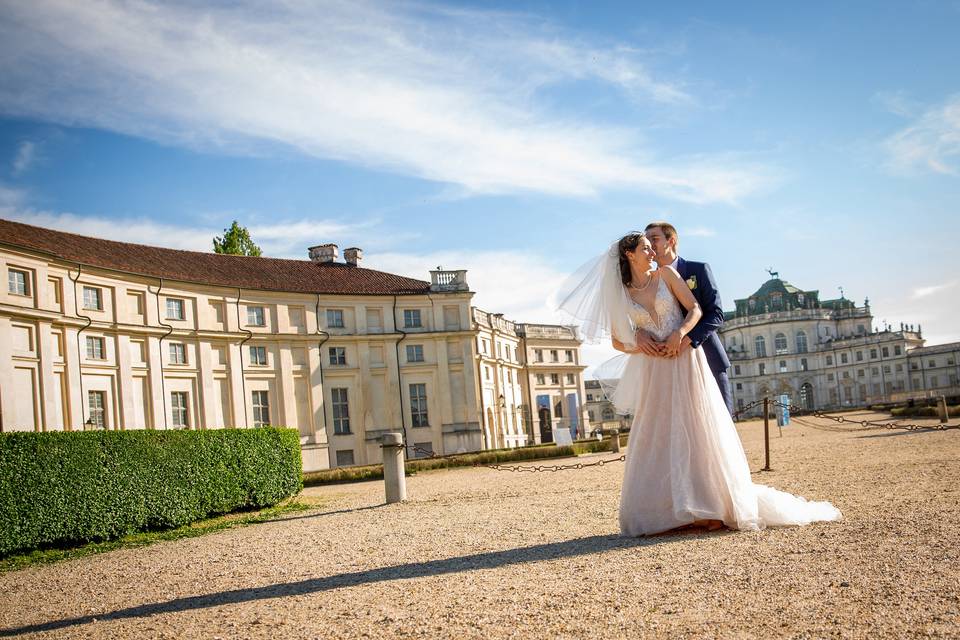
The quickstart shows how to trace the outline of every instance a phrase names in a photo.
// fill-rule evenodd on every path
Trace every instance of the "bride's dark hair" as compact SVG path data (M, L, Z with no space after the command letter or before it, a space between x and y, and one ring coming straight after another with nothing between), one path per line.
M643 232L631 232L619 240L618 245L619 265L622 281L625 286L629 285L632 279L632 274L626 254L626 251L635 252L641 240L644 236Z

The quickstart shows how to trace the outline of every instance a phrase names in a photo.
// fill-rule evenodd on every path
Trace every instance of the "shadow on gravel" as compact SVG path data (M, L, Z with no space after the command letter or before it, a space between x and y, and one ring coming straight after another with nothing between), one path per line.
M595 536L493 552L488 552L452 558L380 568L294 582L261 586L179 598L164 602L148 604L112 611L0 630L0 637L10 637L22 634L61 630L89 623L143 618L159 614L172 613L284 597L305 595L334 589L395 580L402 580L450 574L601 553L607 551L659 545L712 534L697 534L686 533L645 538L625 538L614 535Z
M323 517L350 513L369 510L378 509L387 506L385 503L350 509L343 509L332 511L310 513L303 515L294 515L286 517L281 517L273 520L270 522L285 522L306 519L311 519Z
M857 436L858 439L871 438L880 438L918 434L926 434L940 430L933 428L922 428L924 429L906 430L894 430L884 433Z

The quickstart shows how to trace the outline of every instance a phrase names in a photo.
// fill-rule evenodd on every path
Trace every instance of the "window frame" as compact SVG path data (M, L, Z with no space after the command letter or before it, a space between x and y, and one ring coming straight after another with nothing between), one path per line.
M248 349L248 357L251 366L268 366L268 358L265 346L255 345L250 345ZM261 362L260 355L261 353L263 357ZM257 354L255 358L255 353Z
M425 362L423 346L422 344L407 344L406 347L406 352L407 362L412 363L420 363Z
M253 417L253 422L255 427L263 427L271 424L270 415L269 390L253 390L251 393L251 402ZM266 420L262 420L264 415L266 415Z
M246 305L247 315L247 321L246 326L262 327L266 327L266 318L265 307L261 305ZM258 321L251 322L251 318Z
M181 321L185 320L185 299L168 297L166 300L166 320L176 320ZM171 315L171 303L179 303L173 306L178 307L179 315Z
M92 286L84 285L82 293L83 303L83 309L86 310L103 311L103 303L102 288ZM95 297L96 306L91 306L88 294L92 295L89 297Z
M326 309L326 317L327 327L330 328L340 329L345 328L344 311L343 309Z
M404 324L404 328L407 329L423 328L421 309L403 309Z
M328 348L328 360L329 366L347 366L346 347L342 346L332 346Z
M105 338L101 336L85 336L85 351L87 360L92 360L103 361L107 360L107 351ZM96 355L97 349L90 350L93 344L99 345L99 355ZM93 351L94 355L91 355L91 351Z
M186 429L190 429L189 402L188 392L184 391L170 391L171 423L174 428ZM174 401L175 397L178 401L182 399L182 404Z
M88 419L91 423L93 428L100 430L107 430L106 392L102 390L87 390L87 401ZM95 407L91 401L94 397L98 398L98 403L100 405ZM100 419L95 421L95 415Z
M409 383L409 393L411 420L411 424L413 428L429 428L428 395L427 397L426 383Z
M187 355L185 343L177 342L168 342L168 348L169 364L176 365L187 365ZM176 359L173 357L176 351L180 357Z
M334 435L351 435L349 408L349 388L345 387L336 387L331 389L331 412Z
M13 267L8 267L8 293L14 295L25 297L32 297L32 288L31 283L32 279L31 272ZM12 277L16 274L23 276L23 291L15 290L10 287L14 284Z

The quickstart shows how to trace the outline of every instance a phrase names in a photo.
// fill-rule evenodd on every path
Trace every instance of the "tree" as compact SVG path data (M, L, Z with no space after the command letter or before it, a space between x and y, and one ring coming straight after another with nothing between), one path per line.
M247 229L234 220L232 224L229 228L224 230L224 235L213 239L214 251L219 254L241 255L259 257L262 253L260 248L253 242Z

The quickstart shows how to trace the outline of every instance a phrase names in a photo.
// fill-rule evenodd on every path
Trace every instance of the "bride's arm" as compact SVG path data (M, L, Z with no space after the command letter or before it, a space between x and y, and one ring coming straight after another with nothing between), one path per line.
M669 355L675 356L679 354L684 337L695 327L702 317L703 313L693 294L675 269L669 266L661 269L662 274L672 293L687 311L687 315L682 324L670 337L667 342Z
M632 349L629 348L621 342L614 337L611 338L613 348L621 352L628 354L633 354L641 352L638 348Z

